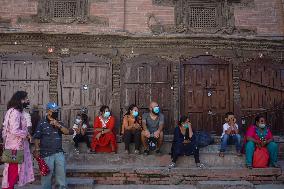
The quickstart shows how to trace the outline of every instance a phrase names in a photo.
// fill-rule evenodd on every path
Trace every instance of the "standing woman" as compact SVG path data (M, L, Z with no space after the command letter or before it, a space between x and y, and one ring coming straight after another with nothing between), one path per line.
M122 130L121 134L122 133L124 138L125 146L125 151L128 155L129 151L129 147L131 140L132 136L134 136L135 149L134 153L137 154L139 154L140 145L141 141L141 134L142 126L141 128L142 123L141 121L141 117L139 117L138 107L135 105L133 104L129 106L128 110L123 119Z
M29 101L27 96L27 92L23 91L17 91L12 97L8 104L7 108L8 110L5 116L3 126L3 134L2 132L4 143L4 148L12 150L24 150L24 159L21 164L15 163L5 163L3 172L2 187L4 189L13 189L17 182L19 186L23 186L28 183L34 181L34 176L32 164L32 160L29 148L28 141L31 137L28 132L27 122L22 112L24 108L28 105Z
M92 148L92 152L109 152L116 153L117 149L116 138L116 136L114 132L115 120L113 116L111 115L110 110L108 106L103 105L100 109L100 115L95 118L94 123L94 133L92 142L91 146Z

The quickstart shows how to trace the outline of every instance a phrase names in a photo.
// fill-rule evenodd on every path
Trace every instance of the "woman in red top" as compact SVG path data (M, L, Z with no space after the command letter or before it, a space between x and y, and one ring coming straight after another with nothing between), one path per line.
M109 107L104 105L100 108L100 115L95 118L94 123L94 133L91 147L93 152L111 152L116 153L117 147L116 141L116 137L114 132L115 120L113 116L111 116Z

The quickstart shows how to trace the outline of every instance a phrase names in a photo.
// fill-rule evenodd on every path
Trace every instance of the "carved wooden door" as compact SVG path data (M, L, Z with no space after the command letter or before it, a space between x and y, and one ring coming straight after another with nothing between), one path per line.
M155 57L140 56L135 58L125 61L121 70L122 80L121 110L122 117L130 104L135 104L139 107L141 117L144 112L148 112L149 104L152 101L156 101L160 105L161 111L165 116L165 133L167 134L171 133L175 125L173 122L173 115L174 111L172 105L172 92L171 88L172 74L171 68L172 66L171 62Z
M72 125L75 118L76 114L83 106L88 108L89 115L91 124L94 119L94 115L98 115L99 109L102 105L110 105L111 87L111 82L112 80L110 63L105 60L95 56L86 54L87 55L79 55L76 57L71 57L63 60L61 65L60 76L60 91L60 104L62 107L62 120L67 124Z
M205 130L214 133L220 134L224 120L224 114L229 111L232 111L233 106L232 91L232 74L231 69L229 64L225 61L208 56L202 56L204 57L193 58L188 61L183 62L182 77L182 84L181 115L189 115L190 119L195 130Z

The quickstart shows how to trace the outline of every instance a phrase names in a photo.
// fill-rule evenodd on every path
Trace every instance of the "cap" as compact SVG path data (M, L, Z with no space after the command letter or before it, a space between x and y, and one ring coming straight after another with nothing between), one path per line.
M54 102L49 102L48 104L47 102L46 109L49 110L54 110L55 111L60 109L60 107Z

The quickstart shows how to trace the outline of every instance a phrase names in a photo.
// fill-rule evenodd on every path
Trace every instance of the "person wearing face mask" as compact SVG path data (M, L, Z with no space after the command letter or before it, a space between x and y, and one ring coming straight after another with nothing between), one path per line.
M156 153L161 153L160 149L163 142L163 136L164 120L164 116L160 111L159 105L155 102L151 102L149 108L150 113L144 113L142 117L142 124L143 130L141 134L141 140L144 147L144 155L149 155L150 150L149 149L148 139L153 136L154 137L158 140L157 149L156 148Z
M4 147L5 151L12 150L16 154L19 152L23 152L23 161L18 163L5 163L4 166L2 182L2 188L13 189L16 184L19 186L23 186L29 183L34 181L34 175L32 163L32 159L29 147L29 142L27 141L31 139L28 130L28 122L25 117L23 113L23 109L26 108L29 101L27 96L27 92L23 91L17 91L12 97L7 106L8 111L5 115L3 126L2 137L3 137Z
M141 123L141 118L139 117L138 108L136 105L133 104L129 106L128 110L123 119L122 129L121 133L123 134L125 146L125 153L128 154L129 154L129 147L131 140L132 137L134 137L135 149L134 153L137 154L139 154L139 150L141 141L141 128L142 130Z
M186 116L181 116L177 126L174 131L174 137L171 150L171 156L172 162L169 166L169 168L171 168L175 167L178 157L184 155L188 156L193 154L195 159L196 166L200 168L204 168L204 165L200 163L199 154L199 149L196 143L195 137L192 130L191 123L189 122L189 118Z
M74 132L73 136L74 146L75 147L74 150L76 154L79 154L79 150L78 147L80 142L84 142L86 143L88 148L88 152L90 152L90 148L91 148L90 142L87 133L86 135L86 131L88 127L88 118L87 114L83 113L78 113L75 120L73 127Z
M269 166L274 167L280 167L277 163L278 151L278 145L274 142L272 133L269 128L266 124L266 121L264 116L257 116L255 119L255 124L250 126L249 127L246 133L246 142L245 146L246 160L246 165L250 170L253 166L253 157L255 150L257 148L266 147L269 153Z
M115 118L111 115L110 110L108 106L103 105L100 109L100 115L95 118L94 123L94 133L91 146L92 150L93 153L100 152L107 152L116 153L117 149L116 136L114 132L115 122Z
M48 166L50 171L46 176L41 176L41 181L42 189L52 189L52 175L54 175L56 183L56 188L62 188L62 189L67 187L66 180L66 166L64 154L62 146L62 134L69 135L73 135L73 129L67 129L61 121L60 123L58 116L60 108L55 102L49 102L46 106L46 111L47 111L46 115L39 123L36 129L35 133L33 137L35 142L35 146L34 155L36 157L41 156L44 160Z

